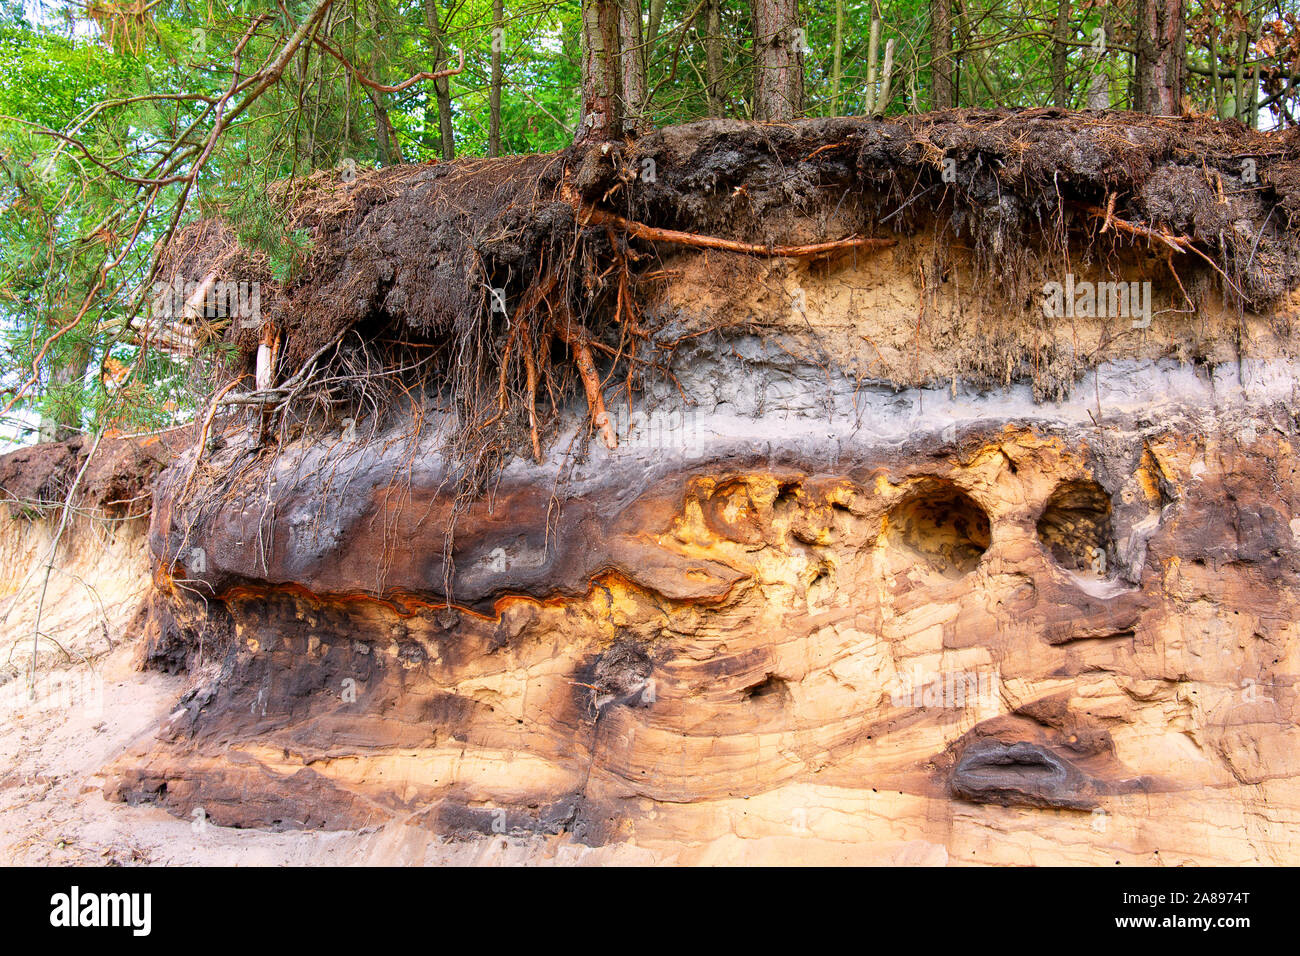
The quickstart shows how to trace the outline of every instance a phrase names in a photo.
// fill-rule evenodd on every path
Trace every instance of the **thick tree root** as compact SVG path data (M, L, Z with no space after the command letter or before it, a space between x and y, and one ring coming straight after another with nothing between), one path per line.
M895 239L852 237L802 245L780 246L763 245L648 226L589 206L583 206L578 213L582 225L609 225L637 238L760 256L797 258L851 249L877 250L897 244Z
M583 384L592 418L607 448L616 450L618 443L617 436L611 424L604 404L600 379L593 360L586 331L565 313L555 324L556 333L571 350Z

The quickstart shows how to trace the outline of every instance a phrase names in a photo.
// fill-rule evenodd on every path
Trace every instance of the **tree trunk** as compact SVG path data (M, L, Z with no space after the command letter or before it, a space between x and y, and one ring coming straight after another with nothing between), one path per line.
M802 112L804 78L801 33L797 32L798 0L753 0L755 60L754 95L754 118L758 120L783 122L793 119Z
M452 122L450 96L450 80L447 76L434 80L434 86L441 143L441 155L444 160L452 160L455 154L455 140ZM447 68L447 53L444 28L440 21L437 0L424 0L424 8L426 24L433 56L433 71L440 71Z
M955 35L963 40L963 48L968 51L967 55L956 59L957 74L956 78L957 96L960 101L962 84L965 83L965 99L969 108L979 107L979 85L982 78L982 70L979 51L974 50L974 19L971 15L964 0L952 0L955 17L954 24Z
M622 136L618 23L619 8L616 0L582 0L583 42L582 79L582 119L575 138L577 143L616 140Z
M504 17L503 0L493 0L493 27L491 51L491 70L489 100L490 109L489 136L489 157L496 157L500 155L501 100L503 83L503 67L502 62L504 43L504 32L503 21Z
M640 0L619 0L618 30L621 42L620 59L624 126L626 130L641 132L649 128L646 116L646 70L645 51L642 41L642 16Z
M867 70L865 100L865 111L867 115L872 115L875 111L875 103L881 21L878 3L872 1L867 56Z
M1052 63L1053 101L1056 106L1063 108L1069 108L1069 95L1067 84L1068 48L1065 43L1069 38L1069 19L1070 5L1069 0L1059 0L1054 35L1055 40Z
M839 115L840 90L842 79L842 64L845 11L845 0L835 0L835 25L834 29L830 111L832 116Z
M366 93L371 101L375 118L377 143L380 162L383 166L402 164L404 160L400 145L383 100L384 94L366 87Z
M1180 115L1185 71L1185 30L1183 0L1135 0L1135 28L1136 52L1133 88L1133 109L1155 115Z
M403 162L403 155L386 107L385 96L382 92L366 87L365 90L371 102L375 119L377 146L381 165L395 165ZM372 44L369 65L369 74L371 78L381 83L385 82L385 74L382 49L378 41ZM378 4L373 0L367 3L367 12L371 30L376 39L382 33Z
M1243 120L1246 99L1245 64L1249 46L1249 31L1247 27L1247 0L1241 0L1241 17L1242 29L1238 31L1234 72L1234 117L1239 120Z
M1259 122L1260 88L1260 75L1261 65L1258 58L1254 64L1248 104L1249 117L1248 125L1257 129ZM1250 43L1257 42L1261 36L1263 11L1259 6L1252 11L1250 18Z
M954 108L957 103L952 31L951 0L930 0L931 40L932 106L937 110Z
M645 58L648 66L651 59L651 52L658 38L659 31L666 5L666 0L650 0L647 27L645 32L646 50Z
M1093 51L1090 55L1092 75L1089 80L1089 88L1087 94L1087 109L1092 110L1105 110L1110 108L1110 73L1108 69L1110 25L1107 15L1103 15L1100 27L1101 51L1097 52L1096 46L1098 37L1093 35Z
M1217 24L1211 22L1207 38L1207 60L1212 72L1212 77L1211 81L1215 118L1219 119L1223 118L1223 109L1224 103L1222 78L1220 72L1220 63Z
M892 93L892 79L896 41L893 37L886 41L883 69L879 87L874 93L874 103L872 115L876 117L883 117L889 105Z
M1249 103L1249 118L1248 125L1254 129L1258 129L1259 125L1261 65L1258 59L1254 65L1252 82ZM1258 37L1258 29L1254 35Z
M720 0L706 0L706 31L705 42L706 94L708 113L710 117L721 117L724 112L722 83L723 63L721 41L721 23Z

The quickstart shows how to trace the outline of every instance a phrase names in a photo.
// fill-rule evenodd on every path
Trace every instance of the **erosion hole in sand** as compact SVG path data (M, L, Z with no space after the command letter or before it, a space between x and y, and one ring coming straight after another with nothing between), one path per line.
M1074 572L1105 576L1113 565L1114 553L1110 497L1101 485L1090 479L1078 479L1063 482L1057 486L1048 500L1037 522L1037 537L1059 565Z
M748 701L755 701L767 698L774 702L786 700L790 695L786 680L774 674L768 673L762 680L746 688L742 692L743 698Z
M937 572L949 577L959 577L974 571L991 541L990 522L985 510L962 490L947 482L930 480L920 484L890 511L887 520L887 541L890 546Z

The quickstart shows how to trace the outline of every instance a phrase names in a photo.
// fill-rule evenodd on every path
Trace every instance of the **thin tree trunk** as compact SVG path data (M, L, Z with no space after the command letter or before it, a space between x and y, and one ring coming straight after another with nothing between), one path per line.
M865 112L869 115L873 114L875 110L877 71L881 23L878 4L873 0L871 8L871 15L869 31L865 101Z
M643 60L648 77L653 66L653 56L660 30L666 6L666 0L650 0L643 35ZM721 36L720 19L717 36ZM721 62L721 54L719 49L719 62Z
M754 119L783 122L793 119L803 111L804 89L803 55L797 40L798 0L752 0L754 24L755 66L754 89Z
M1069 19L1070 5L1069 0L1059 0L1054 34L1055 42L1052 61L1053 101L1055 105L1062 108L1069 108L1069 94L1067 85L1068 48L1065 43L1069 38Z
M405 161L393 126L383 101L383 93L366 88L366 92L371 102L375 117L377 144L381 164L386 166L400 164Z
M961 87L965 85L965 98L969 107L979 106L978 90L979 82L979 53L973 49L973 30L970 16L962 0L952 0L955 17L954 24L955 36L962 38L962 48L969 52L957 62L958 72L956 83L959 99Z
M621 43L620 58L623 107L623 120L625 130L641 132L648 128L646 113L646 65L644 57L645 52L642 41L642 16L640 0L618 0L619 11L618 22L619 39Z
M1212 21L1209 30L1207 41L1207 60L1212 73L1212 94L1216 119L1221 119L1223 115L1223 84L1219 69L1218 34L1218 25Z
M450 82L449 77L442 77L434 80L434 89L436 98L442 157L445 161L453 159L455 154L455 139L451 111ZM436 0L424 0L425 20L433 56L433 71L440 71L446 68L448 62L444 27L441 22Z
M892 94L892 76L894 67L895 39L891 37L886 43L884 61L880 86L875 96L875 104L872 116L883 116L888 107Z
M659 32L666 6L666 0L651 0L649 8L647 28L645 32L646 46L646 59L648 65L650 58L650 51L658 38Z
M1249 36L1247 28L1238 32L1234 71L1234 117L1240 121L1244 115L1245 88L1245 63L1249 42ZM1245 11L1247 0L1242 0L1242 22L1245 22Z
M489 157L496 157L501 155L501 101L503 82L503 67L502 60L504 44L504 15L503 0L493 0L493 27L491 53L491 70L489 100L490 109L489 138Z
M1105 110L1110 108L1109 95L1109 78L1104 69L1104 60L1098 62L1097 67L1090 80L1087 104L1088 110Z
M1249 126L1258 129L1259 117L1261 65L1258 61L1254 64L1249 100ZM1256 7L1252 14L1250 22L1250 43L1257 42L1261 36L1263 12L1262 8Z
M723 63L721 41L721 23L720 0L706 0L706 34L705 38L706 98L709 117L719 117L723 115L722 88Z
M383 166L403 163L402 151L388 113L383 92L366 87L366 92L371 102L376 124L376 138L380 161ZM369 64L369 76L380 83L385 82L385 74L382 49L377 39L382 33L378 4L373 0L367 2L367 13L371 31L376 40L372 42Z
M1101 38L1106 45L1101 53L1096 55L1091 64L1092 69L1087 96L1087 109L1092 110L1104 110L1110 108L1110 74L1107 68L1108 57L1110 56L1109 45L1110 28L1108 17L1103 14L1100 30Z
M843 36L844 32L845 10L845 0L835 0L835 21L833 45L832 84L830 111L832 116L839 115L839 106L842 75Z
M1254 66L1249 101L1249 124L1251 128L1259 129L1260 75L1261 65L1258 59ZM1253 37L1259 37L1259 26L1255 25Z
M930 0L931 34L932 105L935 110L949 109L957 106L957 91L953 50L951 0Z
M582 119L574 142L606 141L619 139L622 135L618 22L618 8L615 0L582 0L583 39L582 80Z

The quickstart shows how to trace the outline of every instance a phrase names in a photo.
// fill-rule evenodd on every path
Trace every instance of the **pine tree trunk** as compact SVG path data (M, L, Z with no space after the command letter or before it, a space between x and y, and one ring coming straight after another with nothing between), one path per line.
M646 69L645 52L642 40L642 14L639 0L619 0L619 13L618 26L621 43L620 60L624 126L626 130L643 131L649 128L646 114Z
M453 159L455 154L455 139L451 113L450 92L450 81L447 76L434 80L434 86L441 143L441 153L444 160ZM440 71L447 68L447 53L444 28L440 21L436 0L424 0L424 8L426 24L433 56L433 71Z
M647 28L645 32L646 46L646 60L648 65L651 58L651 52L658 37L666 5L666 0L650 0Z
M1185 30L1183 0L1135 0L1135 29L1136 51L1133 87L1133 109L1155 115L1180 115L1184 82Z
M706 0L706 35L705 40L706 94L709 117L720 117L724 113L722 82L723 63L721 41L721 21L720 0Z
M366 93L371 102L375 119L377 144L380 163L385 166L403 163L402 152L386 107L385 94L365 86ZM376 42L372 44L369 65L369 76L378 82L385 83L385 73L381 45ZM378 5L374 0L367 3L367 12L371 30L376 38L381 34L381 28Z
M583 0L582 9L583 37L582 86L582 119L575 139L577 143L616 140L622 137L621 90L617 0Z
M804 83L803 56L799 44L797 0L753 0L755 60L754 95L754 119L782 122L792 120L802 112L804 103L803 88Z
M845 0L835 0L835 21L832 59L831 92L830 115L839 115L840 109L840 95L842 76L843 41L845 12Z
M873 2L871 6L871 14L868 43L867 58L867 68L865 102L865 111L867 115L872 115L875 111L881 22L878 4Z
M1052 62L1053 102L1057 107L1068 108L1070 104L1067 83L1068 49L1066 42L1069 38L1069 20L1070 4L1069 0L1059 0L1054 35L1055 41Z
M957 96L953 50L951 0L930 0L931 28L931 47L932 105L935 110L949 109L956 106Z

